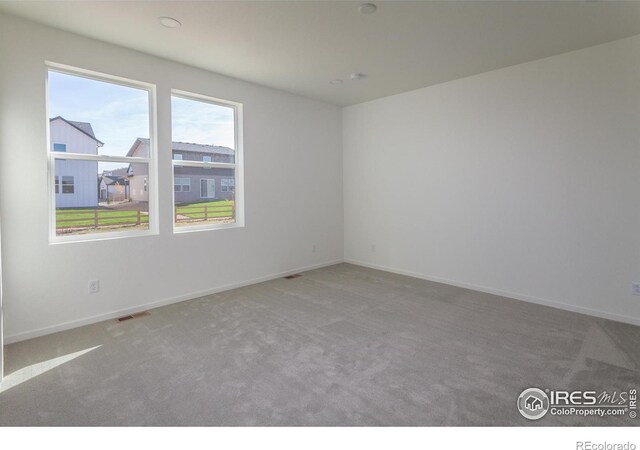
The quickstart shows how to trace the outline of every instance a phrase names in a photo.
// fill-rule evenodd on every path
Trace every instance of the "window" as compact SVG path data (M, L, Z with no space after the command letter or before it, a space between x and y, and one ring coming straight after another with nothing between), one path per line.
M62 193L65 194L74 194L74 187L75 185L74 180L74 176L63 176L61 177L62 183Z
M225 178L221 179L221 191L224 192L231 192L234 190L235 180L232 178Z
M173 91L172 100L172 122L174 193L174 227L176 231L199 229L212 229L243 225L241 181L242 172L241 117L242 104L214 99L195 94L191 94L180 91ZM191 190L191 179L195 187Z
M203 198L211 198L211 199L215 198L215 179L200 179L200 190L201 188L200 197Z
M189 178L185 178L178 177L174 178L174 192L190 192L191 190L191 179Z
M154 86L50 63L47 74L47 105L49 116L49 179L54 181L51 190L51 227L50 238L52 242L96 239L96 235L123 236L146 234L157 230L154 212L155 199L152 193L154 185L154 143L151 138L151 109L153 102Z

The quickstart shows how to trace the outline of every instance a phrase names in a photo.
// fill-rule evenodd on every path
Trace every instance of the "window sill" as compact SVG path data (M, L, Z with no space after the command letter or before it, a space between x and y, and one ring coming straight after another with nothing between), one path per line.
M222 224L214 225L198 225L179 227L174 226L173 230L174 234L192 233L193 232L209 231L238 228L243 228L245 223L235 222L233 223Z
M104 241L109 240L131 238L160 235L156 230L141 230L139 231L131 231L109 232L83 235L55 236L50 237L49 245L55 245L71 243Z

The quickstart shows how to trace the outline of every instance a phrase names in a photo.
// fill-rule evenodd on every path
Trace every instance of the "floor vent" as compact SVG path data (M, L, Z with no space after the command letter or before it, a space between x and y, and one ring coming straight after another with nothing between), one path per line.
M292 275L286 276L283 278L288 279L294 279L302 276L302 274L294 274Z
M115 319L119 322L121 322L149 315L149 313L148 311L144 311L144 312L137 313L130 315L125 316Z

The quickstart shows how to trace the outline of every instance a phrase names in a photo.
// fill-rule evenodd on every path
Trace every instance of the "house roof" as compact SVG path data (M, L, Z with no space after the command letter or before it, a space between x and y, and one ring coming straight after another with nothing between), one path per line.
M103 176L102 179L107 185L112 185L116 184L123 185L127 185L129 184L129 180L125 177L119 176Z
M60 116L55 117L50 119L50 122L59 119L80 131L94 140L98 143L98 146L102 146L105 144L96 138L92 127L90 123L86 122L71 121L64 118Z
M103 171L102 176L106 176L111 178L116 177L126 176L128 171L128 167L124 167L120 168L111 170L107 170Z
M210 145L172 141L172 147L173 151L183 151L211 154L235 155L235 151L229 147ZM136 140L127 154L127 156L131 156L140 143L141 143L148 147L149 143L149 138L137 138Z

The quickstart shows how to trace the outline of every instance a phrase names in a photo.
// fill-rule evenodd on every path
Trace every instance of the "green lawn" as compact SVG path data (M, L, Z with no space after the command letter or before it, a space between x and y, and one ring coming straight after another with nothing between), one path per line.
M176 205L176 214L187 218L195 221L196 219L203 220L205 219L205 206L207 209L206 216L208 219L227 218L232 217L233 213L233 209L234 201L222 200L221 201L201 202L186 204L180 204Z
M206 220L214 220L227 219L233 217L233 201L221 200L222 201L200 202L176 205L176 213L181 217L177 220L186 224L205 220L205 206L206 208ZM95 209L87 208L80 208L76 209L56 209L56 229L83 228L95 228ZM98 209L98 227L114 227L119 225L126 226L136 225L138 218L138 213L134 210L118 210ZM140 224L148 224L149 216L146 212L141 212L140 219Z
M58 209L56 212L57 229L87 227L95 227L94 209ZM119 210L98 210L98 226L133 225L137 224L137 211ZM141 213L140 220L141 223L148 223L148 215Z

